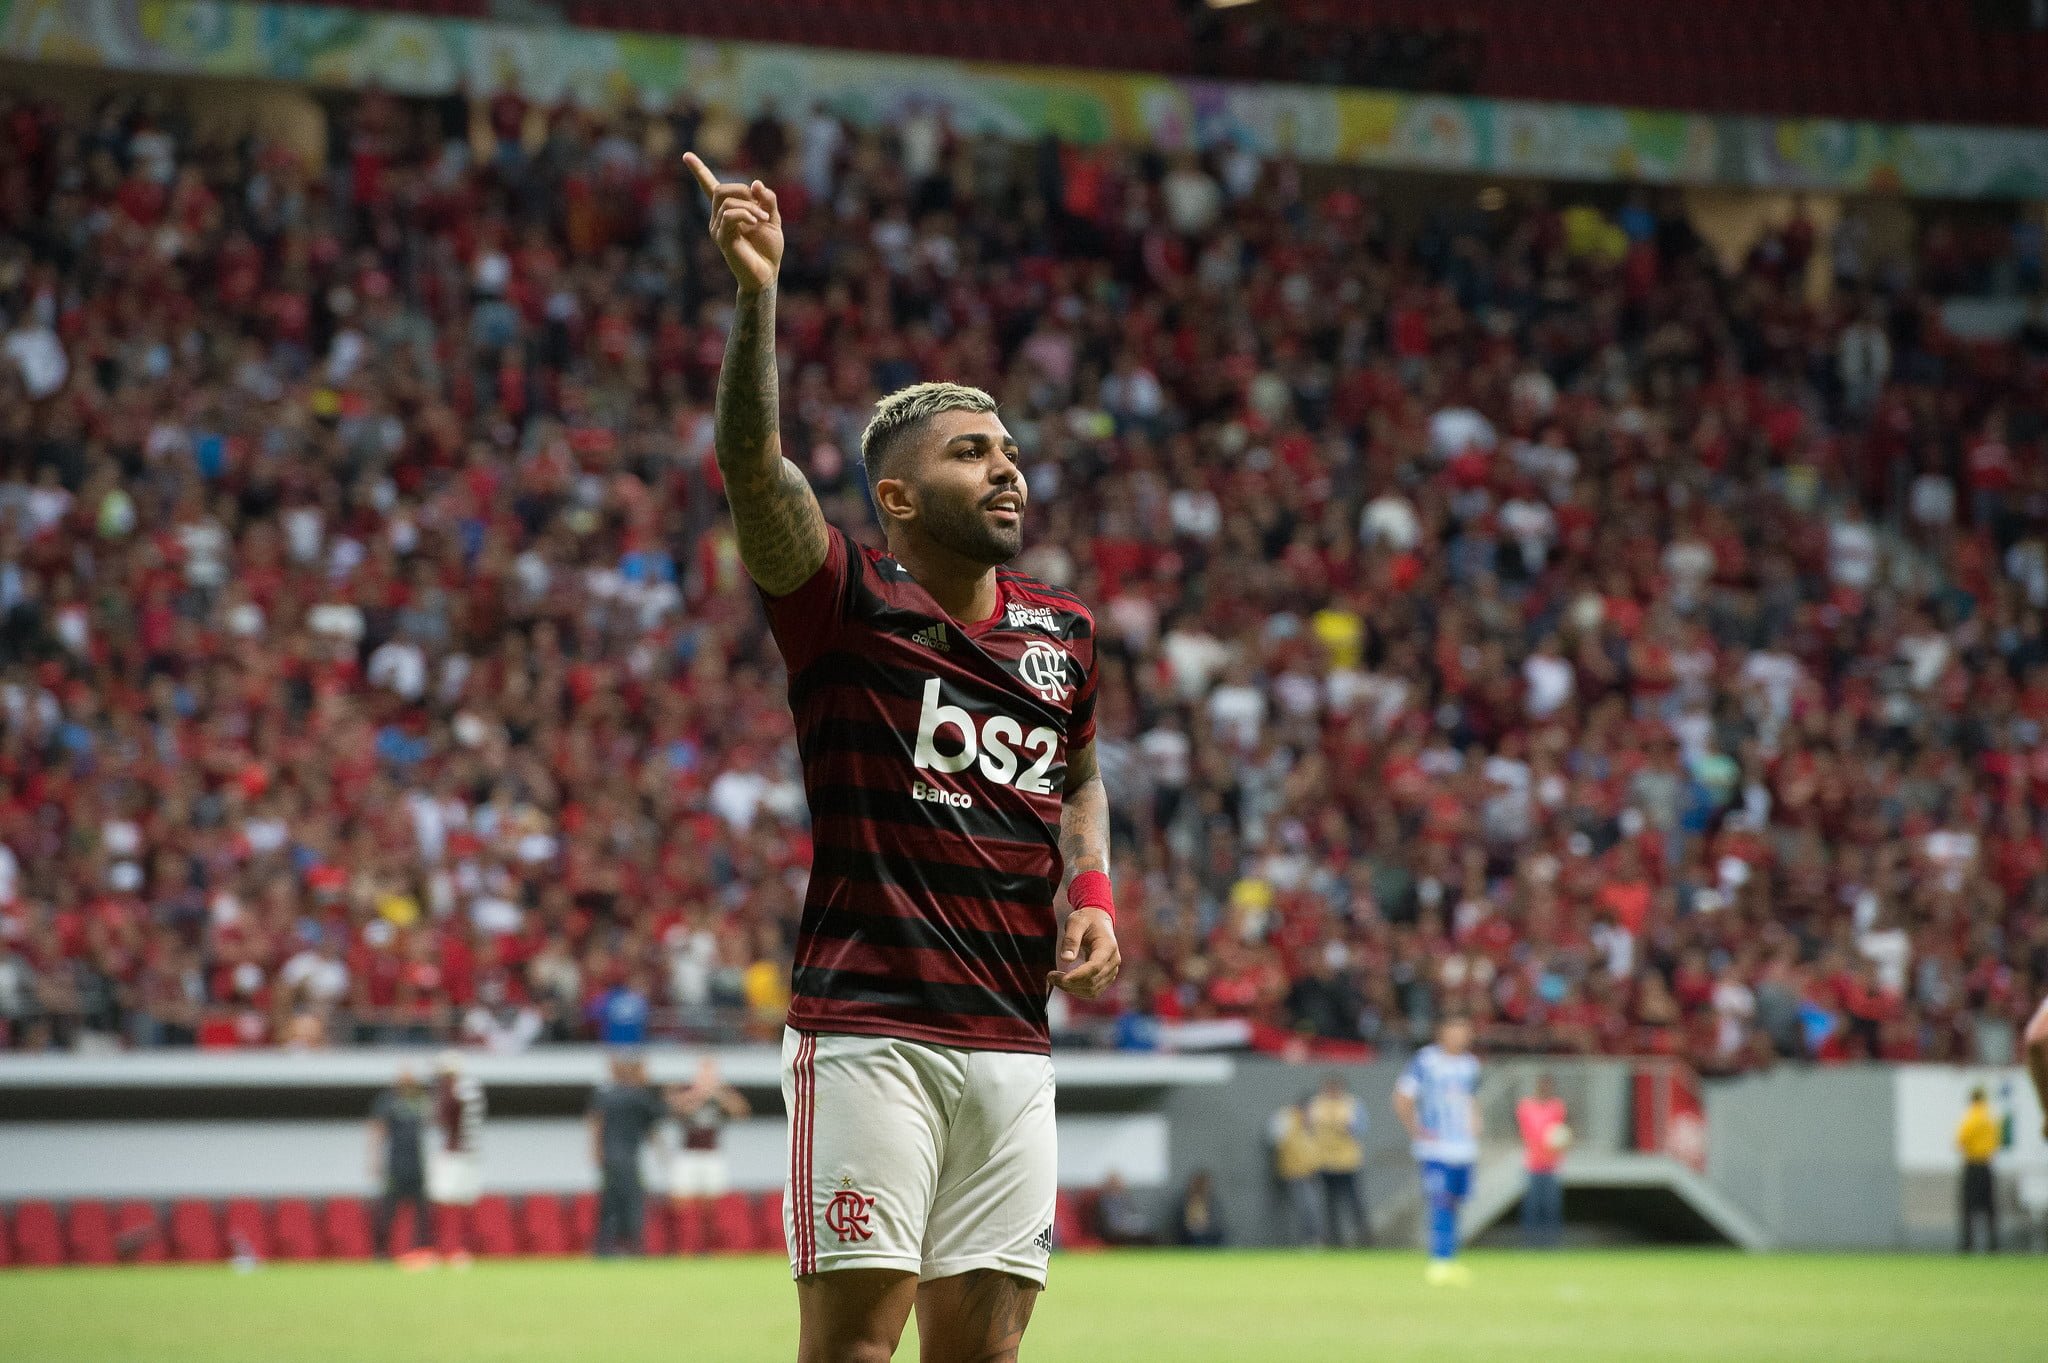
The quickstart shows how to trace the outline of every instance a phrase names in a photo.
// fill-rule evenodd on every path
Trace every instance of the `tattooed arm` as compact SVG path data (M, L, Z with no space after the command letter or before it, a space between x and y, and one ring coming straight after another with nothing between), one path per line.
M1095 745L1091 742L1069 754L1061 822L1060 843L1068 877L1090 871L1108 873L1110 836L1107 794L1096 759ZM1099 907L1074 908L1068 915L1061 939L1058 969L1049 975L1049 983L1085 1000L1097 997L1114 983L1121 961L1111 916Z
M1106 789L1099 770L1093 741L1069 755L1065 780L1060 842L1068 881L1084 871L1109 871L1109 822Z
M782 456L779 439L779 400L775 337L776 281L783 249L782 225L774 193L760 182L722 185L693 152L683 158L712 204L711 232L739 284L735 315L720 374L715 417L716 456L733 516L740 557L750 576L770 595L787 595L808 580L826 560L830 534L815 496L801 470Z

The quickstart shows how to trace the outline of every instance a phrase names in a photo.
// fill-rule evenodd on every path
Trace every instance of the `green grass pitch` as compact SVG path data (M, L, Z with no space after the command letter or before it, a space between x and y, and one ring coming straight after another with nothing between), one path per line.
M1917 1256L1743 1256L1712 1251L1473 1253L1470 1288L1425 1288L1420 1256L1412 1254L1132 1253L1060 1256L1027 1338L1026 1359L1115 1363L1408 1363L1516 1360L1633 1363L1908 1363L2048 1359L2048 1259L1954 1259ZM241 1275L224 1268L130 1268L0 1272L0 1361L7 1363L412 1363L787 1363L795 1357L794 1298L782 1260L753 1257L625 1262L509 1261L410 1275L384 1265L269 1266ZM913 1326L897 1358L916 1359Z

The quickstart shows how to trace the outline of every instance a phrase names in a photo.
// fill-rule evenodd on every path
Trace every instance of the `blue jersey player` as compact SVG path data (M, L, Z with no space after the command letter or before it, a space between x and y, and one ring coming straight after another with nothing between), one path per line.
M1414 1155L1419 1162L1429 1222L1430 1260L1426 1277L1431 1284L1464 1284L1470 1275L1463 1265L1456 1262L1458 1208L1470 1190L1473 1167L1478 1157L1481 1121L1477 1098L1479 1063L1471 1051L1472 1027L1464 1018L1447 1017L1440 1025L1436 1044L1423 1047L1413 1056L1397 1082L1394 1101L1397 1114L1410 1136Z

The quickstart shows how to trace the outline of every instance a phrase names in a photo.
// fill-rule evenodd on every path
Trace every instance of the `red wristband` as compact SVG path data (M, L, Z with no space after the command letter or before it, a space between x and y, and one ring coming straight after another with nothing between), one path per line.
M1076 875L1069 886L1068 897L1070 905L1075 908L1086 907L1101 908L1114 923L1115 911L1112 882L1108 874L1100 871L1086 871Z

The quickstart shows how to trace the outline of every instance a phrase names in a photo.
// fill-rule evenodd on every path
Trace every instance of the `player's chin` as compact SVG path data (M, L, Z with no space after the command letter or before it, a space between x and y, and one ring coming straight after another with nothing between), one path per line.
M995 565L1008 563L1021 552L1023 539L1021 525L991 521L977 538L977 551L974 556L977 561Z

